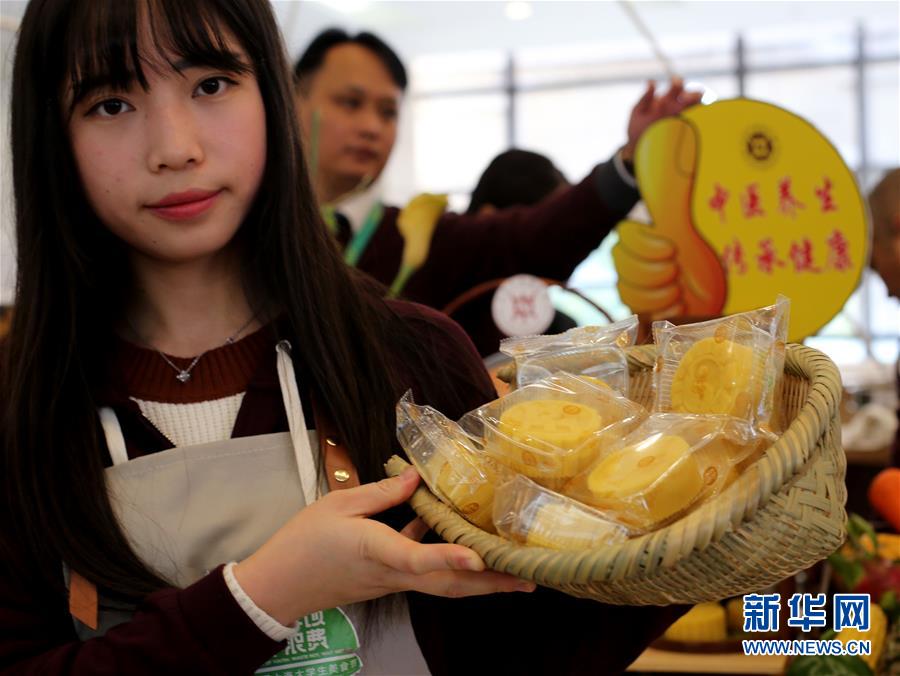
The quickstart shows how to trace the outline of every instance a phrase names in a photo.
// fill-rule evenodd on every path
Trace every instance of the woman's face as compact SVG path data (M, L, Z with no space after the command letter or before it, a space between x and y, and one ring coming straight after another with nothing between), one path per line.
M69 122L71 145L87 198L103 224L141 256L168 264L182 264L212 256L223 250L236 233L256 196L266 163L266 123L264 106L254 73L229 72L187 62L170 54L165 55L177 68L170 67L163 55L147 49L148 39L141 46L142 68L149 85L146 92L136 80L123 92L101 87L89 92L75 106ZM246 65L252 65L236 40L228 39L228 46Z

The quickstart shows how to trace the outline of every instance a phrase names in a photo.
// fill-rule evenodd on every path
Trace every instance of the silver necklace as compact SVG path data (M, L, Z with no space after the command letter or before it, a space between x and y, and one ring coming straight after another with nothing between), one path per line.
M212 350L207 350L194 357L190 364L185 368L181 368L171 361L166 354L142 338L130 321L126 318L127 323L132 332L137 338L139 342L157 352L168 365L174 369L176 373L175 377L179 382L184 383L188 382L191 378L191 372L203 356ZM256 317L256 312L236 332L227 338L223 344L218 347L222 347L233 344L237 339L252 323Z

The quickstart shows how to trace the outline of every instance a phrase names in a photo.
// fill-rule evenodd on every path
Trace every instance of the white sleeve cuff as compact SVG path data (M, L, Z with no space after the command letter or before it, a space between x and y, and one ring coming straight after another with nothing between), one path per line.
M224 566L223 573L226 584L236 601L258 628L270 638L276 641L283 641L288 639L296 633L299 622L295 622L292 626L286 626L281 624L260 608L255 603L240 586L233 573L235 562L231 562Z
M628 185L633 188L637 189L638 185L634 176L629 172L625 166L620 149L613 155L613 164L619 177Z

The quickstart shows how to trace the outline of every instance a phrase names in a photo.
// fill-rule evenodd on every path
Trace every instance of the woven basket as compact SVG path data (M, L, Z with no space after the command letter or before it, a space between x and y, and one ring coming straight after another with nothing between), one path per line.
M840 423L837 414L842 385L836 367L823 353L803 346L788 346L779 409L788 428L766 454L726 490L670 526L614 546L568 552L518 545L478 529L440 501L423 484L409 500L414 510L446 541L462 544L478 552L488 567L574 595L614 604L657 605L711 601L761 590L819 561L837 549L845 539L845 457L840 444ZM652 395L652 370L656 355L654 345L628 349L632 399L649 406ZM389 475L399 474L408 464L396 456L386 465Z

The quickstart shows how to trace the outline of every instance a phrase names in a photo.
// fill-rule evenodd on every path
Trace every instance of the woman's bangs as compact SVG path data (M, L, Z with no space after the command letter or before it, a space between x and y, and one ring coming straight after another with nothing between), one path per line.
M229 47L221 17L214 2L199 0L86 0L75 5L65 41L66 61L70 66L68 78L71 89L69 97L70 109L93 90L102 87L116 91L128 89L135 81L144 89L148 89L145 67L161 73L167 70L182 71L185 65L204 66L239 73L251 71L252 67Z

